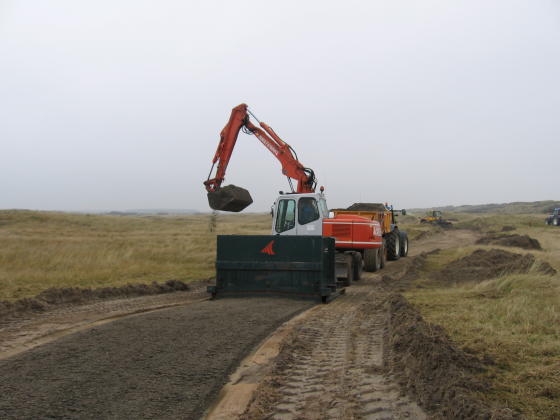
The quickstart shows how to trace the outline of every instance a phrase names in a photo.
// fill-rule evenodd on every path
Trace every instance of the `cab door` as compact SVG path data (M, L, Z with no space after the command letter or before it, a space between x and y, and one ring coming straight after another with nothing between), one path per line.
M298 199L297 206L297 221L296 226L297 235L313 235L322 236L322 220L320 208L316 198L314 197L302 197Z
M276 206L275 216L273 228L273 234L288 235L297 235L296 222L296 200L293 198L284 198L279 200Z

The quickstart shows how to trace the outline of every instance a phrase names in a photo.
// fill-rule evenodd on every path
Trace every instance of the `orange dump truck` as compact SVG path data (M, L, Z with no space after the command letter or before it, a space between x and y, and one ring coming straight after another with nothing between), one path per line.
M375 262L373 258L369 259L364 254L364 263L367 271L376 271L384 266L385 260L396 260L402 257L406 257L408 253L408 237L406 233L398 228L396 217L396 213L400 213L406 216L406 210L396 210L391 206L381 203L355 203L346 209L333 209L334 216L359 216L370 220L379 222L382 231L383 245L379 250L380 255L376 256Z

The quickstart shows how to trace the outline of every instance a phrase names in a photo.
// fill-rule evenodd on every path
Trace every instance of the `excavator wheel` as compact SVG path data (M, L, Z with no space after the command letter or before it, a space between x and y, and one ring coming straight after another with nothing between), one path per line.
M378 271L381 267L382 252L382 248L369 248L364 250L364 270L370 272L374 272Z
M362 261L363 261L361 253L357 252L356 252L352 254L353 260L353 281L357 281L361 280L362 273L363 267Z
M229 185L207 193L209 205L214 210L233 212L240 212L250 205L253 201L249 191L243 188L233 185Z

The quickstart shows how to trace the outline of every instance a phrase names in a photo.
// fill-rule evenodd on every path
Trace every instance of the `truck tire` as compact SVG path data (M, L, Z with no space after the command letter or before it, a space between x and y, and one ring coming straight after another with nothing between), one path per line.
M408 248L409 246L407 233L402 231L399 231L400 239L400 257L406 257L408 254Z
M382 242L382 246L380 250L380 267L382 270L385 266L387 258L387 248L385 239L383 238Z
M381 268L382 248L369 248L364 250L364 270L368 272L376 272Z
M353 254L352 252L353 266L353 281L357 281L361 280L362 271L363 267L362 261L362 256L360 252L354 252Z
M387 254L388 260L398 260L400 256L400 236L398 230L393 230L390 234L386 235L387 250Z
M554 218L552 222L552 223L554 226L558 226L559 224L559 220L558 218Z

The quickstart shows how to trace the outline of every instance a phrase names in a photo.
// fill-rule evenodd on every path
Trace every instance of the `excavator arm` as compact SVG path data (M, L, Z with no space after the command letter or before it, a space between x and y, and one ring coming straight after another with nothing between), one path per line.
M249 112L247 104L241 104L233 108L228 122L221 132L218 146L212 162L212 167L208 178L204 183L207 190L210 207L216 210L231 211L241 211L253 202L248 191L242 188L231 185L222 188L222 184L225 178L226 170L238 137L240 129L249 134L254 134L258 139L280 162L282 166L282 173L287 176L292 192L307 193L315 191L316 183L314 172L300 163L294 150L276 134L272 128L263 122L258 121L254 115ZM249 114L259 122L259 128L250 121ZM291 179L297 180L297 188L294 192ZM216 172L212 178L212 175L217 164Z

